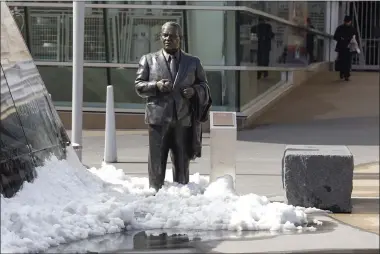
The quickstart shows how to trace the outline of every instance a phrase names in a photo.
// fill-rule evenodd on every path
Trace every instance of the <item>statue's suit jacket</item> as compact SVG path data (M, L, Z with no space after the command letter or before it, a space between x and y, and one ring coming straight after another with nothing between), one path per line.
M193 87L196 91L201 108L205 104L209 103L210 95L207 79L203 68L199 59L186 53L181 51L179 66L177 74L173 81L165 58L161 49L157 52L148 54L143 56L140 61L135 82L135 87L136 91L139 96L147 99L145 114L145 123L153 125L162 125L173 122L175 120L179 120L183 126L192 126L192 109L191 100L184 98L181 93L186 87ZM168 93L160 92L156 86L156 82L162 79L167 79L172 81L173 85L172 91Z

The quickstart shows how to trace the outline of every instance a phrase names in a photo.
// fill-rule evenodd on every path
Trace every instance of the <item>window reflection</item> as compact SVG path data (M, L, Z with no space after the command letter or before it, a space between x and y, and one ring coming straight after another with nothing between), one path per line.
M132 69L110 68L111 76L111 83L114 87L114 92L115 108L128 109L143 109L145 104L144 100L136 94L135 87L136 69ZM39 70L49 92L56 106L71 106L72 76L72 67L54 67L38 66ZM207 76L211 91L214 107L224 110L235 110L235 95L236 83L234 78L236 73L233 71L206 71ZM107 79L106 81L106 68L90 68L86 67L84 70L84 107L92 107L105 108Z
M0 94L1 102L0 115L1 119L0 124L0 161L4 161L20 155L29 153L29 151L23 129L22 129L20 120L17 114L16 109L13 102L13 99L9 90L9 89L3 72L1 68L1 87Z
M111 68L111 82L114 87L114 92L115 106L118 108L141 109L144 108L143 104L145 103L144 99L138 96L135 91L135 87L136 69L127 69Z
M51 95L54 102L57 106L71 106L72 96L72 67L40 66L38 68L48 91ZM106 68L93 68L85 67L83 71L83 96L84 106L89 107L105 107L106 95L107 77Z
M58 138L59 136L57 132L56 123L49 104L48 104L46 96L48 96L42 81L36 68L32 62L19 63L18 65L4 69L5 76L7 80L9 88L15 103L18 115L28 142L32 151L36 151L59 144L60 142Z

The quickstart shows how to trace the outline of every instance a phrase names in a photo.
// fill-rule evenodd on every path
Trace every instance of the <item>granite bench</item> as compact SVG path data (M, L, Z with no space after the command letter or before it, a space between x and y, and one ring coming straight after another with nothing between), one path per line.
M285 148L282 164L282 168L283 186L285 190L285 197L288 204L296 206L309 207L315 207L321 209L328 210L335 213L351 213L352 210L351 197L353 186L353 175L354 163L353 156L346 146L321 146L299 145L290 145Z

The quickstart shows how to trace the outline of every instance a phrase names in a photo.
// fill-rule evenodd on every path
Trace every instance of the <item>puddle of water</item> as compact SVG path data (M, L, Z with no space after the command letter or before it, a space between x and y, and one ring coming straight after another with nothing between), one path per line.
M185 249L192 248L194 242L204 241L240 239L251 240L276 237L287 234L315 234L329 232L333 230L337 225L336 223L322 220L323 225L313 225L317 231L295 232L282 232L256 231L244 231L240 232L230 231L199 231L171 230L167 229L163 230L129 231L113 234L109 234L104 236L91 238L62 245L49 249L44 253L84 253L125 252L150 251L159 250L164 251Z

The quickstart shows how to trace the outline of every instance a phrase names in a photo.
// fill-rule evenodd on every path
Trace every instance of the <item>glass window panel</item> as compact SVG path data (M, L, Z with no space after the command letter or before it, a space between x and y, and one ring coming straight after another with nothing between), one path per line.
M71 106L72 96L72 67L43 66L39 66L38 68L45 83L48 91L51 95L55 105L60 106ZM106 68L95 68L85 67L83 73L83 107L105 107L107 80L107 75Z
M114 88L115 108L141 109L145 107L145 100L138 96L135 91L135 87L136 69L121 69L111 68L111 78ZM218 110L235 111L235 91L236 87L235 78L235 71L206 71L206 73L210 88L213 101L214 110Z
M106 68L93 68L85 67L83 74L83 89L84 87L83 96L84 106L91 107L105 107L106 97L107 77L107 73Z
M85 19L85 23L84 30L85 28L84 41L84 60L87 62L106 62L106 57L104 28L104 24L103 13L101 9L97 10L96 9L86 8ZM65 61L72 61L73 29L73 16L69 14L65 16L67 21L65 24L65 29L69 30L67 42L65 41L66 46L68 49L65 55Z
M72 91L72 67L43 66L38 66L38 69L48 91L51 95L52 99L56 105L65 106L71 105Z
M56 13L47 12L47 10L40 10L35 12L31 12L30 17L30 27L31 45L30 45L32 54L34 60L39 61L60 61L60 53L62 40L61 27L62 24L60 14Z
M114 87L114 92L115 108L119 108L140 109L144 107L145 100L137 95L135 91L135 87L136 69L125 69L111 68L111 82Z
M244 106L245 106L250 102L267 91L271 88L281 83L282 82L281 75L282 75L280 71L273 71L263 72L259 73L258 71L240 71L240 107L241 111L244 110ZM257 78L260 76L260 79Z
M237 19L236 11L219 11L190 10L186 11L187 17L187 24L189 52L190 53L199 57L204 65L236 65L236 17ZM212 2L208 1L202 2L188 2L192 5L211 5L220 7L226 4L226 1ZM213 34L209 34L211 30Z
M239 56L241 65L274 66L304 66L308 64L308 58L306 50L306 43L305 39L306 31L300 28L296 28L271 20L265 20L265 25L261 20L259 23L259 17L256 15L251 15L244 12L240 12L240 17L244 17L245 23L240 23L240 49Z
M180 10L171 10L168 6L168 9L162 10L140 9L108 9L108 14L107 27L111 61L118 63L137 63L142 55L159 50L161 48L161 44L159 35L163 24L168 21L175 21L182 25L184 30L184 11ZM185 39L182 42L182 48L185 48Z
M31 38L31 46L33 57L36 61L72 61L73 27L73 17L72 8L32 7L28 7L29 13L29 27ZM105 62L106 58L103 11L100 9L86 8L85 12L84 59L87 62Z
M236 97L235 93L236 89L236 81L235 77L236 73L235 71L206 71L208 82L210 88L211 96L213 101L212 106L212 110L229 111L237 111L236 104Z

